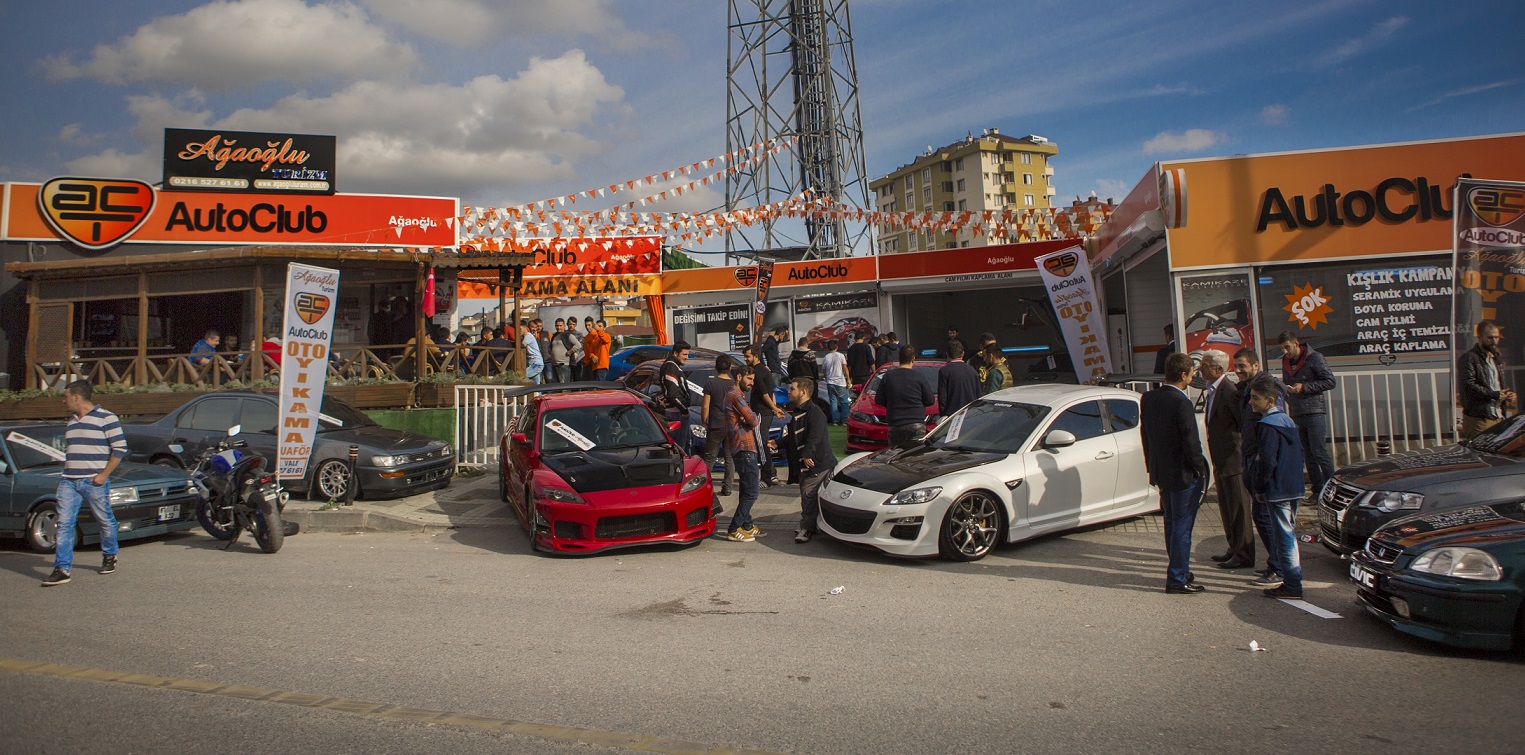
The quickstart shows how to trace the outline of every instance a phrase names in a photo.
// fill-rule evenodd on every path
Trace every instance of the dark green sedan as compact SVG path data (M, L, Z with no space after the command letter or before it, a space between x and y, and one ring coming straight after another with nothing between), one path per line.
M56 493L64 458L64 424L16 424L0 426L0 525L0 536L21 536L32 549L48 552L55 548L57 529ZM186 471L157 466L124 462L113 472L110 482L110 501L119 526L120 541L193 528L197 525L196 508L202 496ZM99 544L99 530L88 505L82 505L78 519L76 544Z
M1360 601L1368 611L1399 631L1436 642L1460 647L1501 650L1525 646L1525 610L1521 604L1525 591L1525 499L1406 517L1383 526L1369 539L1364 549L1351 554L1350 577L1357 585Z

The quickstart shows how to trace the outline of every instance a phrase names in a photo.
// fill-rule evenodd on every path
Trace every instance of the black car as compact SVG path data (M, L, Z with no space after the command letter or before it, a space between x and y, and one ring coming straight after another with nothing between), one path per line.
M702 420L703 385L716 375L714 359L706 360L689 358L683 366L690 398L689 419L690 454L699 455L704 451L708 430ZM660 371L663 361L652 360L639 365L619 381L626 388L658 400L661 392ZM774 418L770 427L769 438L778 441L787 422L786 418ZM787 403L787 393L781 399L776 393L775 398L782 406ZM782 460L782 454L778 454L776 460Z
M350 445L359 446L356 472L359 479L357 497L378 498L405 496L448 486L454 471L453 451L448 444L419 434L380 427L363 413L340 400L325 395L321 404L319 425L305 479L282 483L318 499L343 498L351 481L346 462ZM275 392L232 391L204 394L158 420L124 422L130 460L183 468L192 465L199 449L226 436L229 427L241 425L240 437L273 465L276 457L278 404Z
M1364 549L1351 556L1350 577L1356 584L1362 605L1372 614L1401 632L1452 646L1501 650L1525 647L1525 610L1521 610L1525 587L1525 498L1506 503L1458 508L1442 512L1400 518L1376 531Z
M1385 456L1378 460L1343 468L1325 484L1318 497L1318 511L1324 545L1342 557L1365 548L1367 539L1385 524L1404 516L1507 501L1517 498L1525 488L1525 414L1508 418L1471 440L1459 444Z

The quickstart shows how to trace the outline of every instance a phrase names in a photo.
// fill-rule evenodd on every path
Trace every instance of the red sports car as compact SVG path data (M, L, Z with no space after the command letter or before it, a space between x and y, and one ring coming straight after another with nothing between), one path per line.
M856 338L857 334L862 333L871 338L878 332L875 326L866 319L854 316L842 318L832 323L813 328L805 335L810 349L825 352L828 341L837 341L844 352Z
M499 494L514 510L537 550L561 553L588 553L612 548L661 543L697 543L715 531L715 495L702 458L684 454L640 395L624 390L555 389L530 391L527 403L500 442Z
M1209 350L1224 352L1230 361L1241 347L1256 347L1249 299L1240 299L1204 309L1190 316L1185 323L1186 336L1185 340L1186 350L1196 364L1200 364L1202 355Z
M875 402L874 397L883 376L886 372L897 367L893 365L884 365L869 379L861 393L852 405L849 412L847 451L852 452L881 450L888 446L888 426L885 422L886 410ZM947 362L942 360L917 360L913 365L913 372L930 386L935 396L937 386L937 372ZM939 411L934 400L926 420L929 429L939 420Z

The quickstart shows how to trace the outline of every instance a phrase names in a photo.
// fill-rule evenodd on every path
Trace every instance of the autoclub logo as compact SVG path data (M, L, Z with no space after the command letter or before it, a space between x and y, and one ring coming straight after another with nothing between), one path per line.
M328 296L307 292L299 292L294 296L293 305L300 318L307 324L312 325L317 323L328 312L331 301Z
M137 180L62 177L52 179L42 186L38 196L41 213L49 226L62 237L87 250L97 251L111 248L129 237L144 224L152 212L157 195L150 185Z
M1470 208L1479 219L1490 226L1501 227L1509 225L1525 214L1525 190L1499 187L1477 187L1468 192L1467 202Z
M1052 257L1044 260L1044 267L1050 273L1058 277L1066 277L1074 271L1078 262L1078 257L1076 253L1071 252Z
M1333 308L1328 304L1329 298L1320 287L1315 287L1310 283L1300 287L1294 285L1294 292L1283 296L1290 302L1282 310L1290 312L1288 322L1298 322L1300 328L1310 328L1316 331L1319 324L1328 324L1328 315L1333 313Z
M755 285L759 277L759 273L757 267L739 267L734 272L734 277L739 284L745 287L751 287Z

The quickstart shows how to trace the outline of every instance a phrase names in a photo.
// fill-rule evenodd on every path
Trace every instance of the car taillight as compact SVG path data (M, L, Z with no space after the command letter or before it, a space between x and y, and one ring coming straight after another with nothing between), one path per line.
M273 483L275 479L273 475L264 475L258 479L258 484L265 485Z

